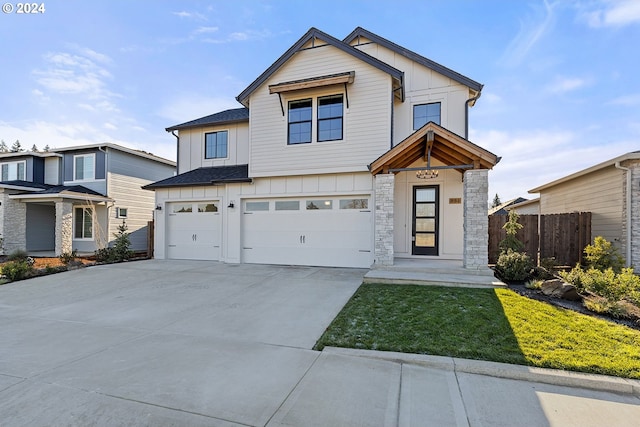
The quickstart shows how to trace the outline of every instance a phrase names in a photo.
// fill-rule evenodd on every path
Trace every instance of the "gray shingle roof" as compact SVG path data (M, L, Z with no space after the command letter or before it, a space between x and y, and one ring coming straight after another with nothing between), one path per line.
M166 128L167 133L173 130L179 130L183 129L199 127L208 125L227 124L229 123L244 122L249 120L249 110L246 108L237 108L235 109L230 109L210 115L193 120Z
M64 192L71 192L105 197L104 195L86 187L79 185L68 186L62 185L54 185L30 182L31 181L13 180L10 181L4 181L0 182L0 186L4 185L17 187L32 188L38 191L30 192L23 192L26 194L58 194Z
M243 182L252 182L252 179L248 177L248 165L243 165L222 166L214 167L203 167L186 172L142 187L144 189L150 189L179 186L194 186Z

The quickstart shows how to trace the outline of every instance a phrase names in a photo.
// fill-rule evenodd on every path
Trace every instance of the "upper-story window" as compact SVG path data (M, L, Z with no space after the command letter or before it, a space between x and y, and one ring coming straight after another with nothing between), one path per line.
M420 128L429 122L433 122L440 125L441 111L441 105L438 101L438 103L432 103L426 104L414 105L413 110L413 129L416 130Z
M95 180L95 154L85 154L83 155L74 155L74 172L73 176L75 181Z
M318 141L322 141L341 140L343 132L343 94L318 98Z
M290 101L288 109L288 144L296 144L309 143L311 142L312 128L312 99L304 99L302 100Z
M21 180L25 180L26 161L18 161L14 162L7 162L1 164L1 181Z
M228 138L228 131L220 131L205 134L205 159L223 158L227 158Z

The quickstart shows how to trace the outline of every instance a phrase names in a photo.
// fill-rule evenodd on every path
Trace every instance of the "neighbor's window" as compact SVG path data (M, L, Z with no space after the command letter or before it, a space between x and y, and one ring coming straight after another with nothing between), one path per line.
M127 208L116 208L116 217L119 218L127 218L128 212Z
M86 154L84 155L74 155L74 180L78 181L87 180L95 180L95 154Z
M324 141L339 140L343 138L343 94L318 98L318 141Z
M433 103L417 105L414 105L413 110L413 129L416 130L420 128L429 122L433 122L440 125L441 111L441 105L438 101L438 103Z
M289 101L288 130L288 144L292 144L311 143L312 114L312 99Z
M74 210L74 239L93 239L93 209L86 207L75 207Z
M7 162L1 164L1 181L21 180L25 180L25 171L26 161L19 161L17 162Z
M205 159L220 158L227 158L228 131L217 131L219 132L205 133Z

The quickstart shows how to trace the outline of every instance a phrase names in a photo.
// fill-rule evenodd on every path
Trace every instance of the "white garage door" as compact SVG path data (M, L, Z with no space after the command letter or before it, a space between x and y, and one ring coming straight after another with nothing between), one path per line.
M243 262L254 263L349 267L370 267L372 260L372 213L369 208L370 196L346 197L248 200L243 203Z
M220 260L221 219L218 201L203 201L201 202L175 202L167 204L167 258L172 259Z

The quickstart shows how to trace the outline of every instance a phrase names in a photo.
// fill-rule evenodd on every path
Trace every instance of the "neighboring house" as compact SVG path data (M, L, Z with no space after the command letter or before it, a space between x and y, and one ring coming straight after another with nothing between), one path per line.
M511 206L522 202L526 202L528 200L519 196L518 198L512 199L488 210L488 215L508 215L508 210L507 208Z
M533 198L535 199L525 200L521 202L515 203L504 208L508 212L514 211L520 215L540 215L540 198Z
M359 267L394 264L394 257L461 260L466 268L487 269L487 210L488 172L500 158L467 140L468 109L479 98L482 85L426 58L359 27L342 41L312 27L236 98L244 106L166 128L178 138L178 175L144 187L156 190L155 247L155 258L218 260L230 263L255 263Z
M591 212L591 241L596 236L602 236L619 248L629 265L640 271L640 151L628 153L532 189L528 193L540 193L539 214L551 214L577 212Z
M92 252L109 244L120 225L125 221L129 231L133 250L147 250L147 222L153 219L154 193L140 187L175 174L175 162L146 153L109 143L55 149L50 152L24 152L0 154L0 231L6 254L18 249L30 252L43 251L54 251L58 255L76 250L80 252Z

